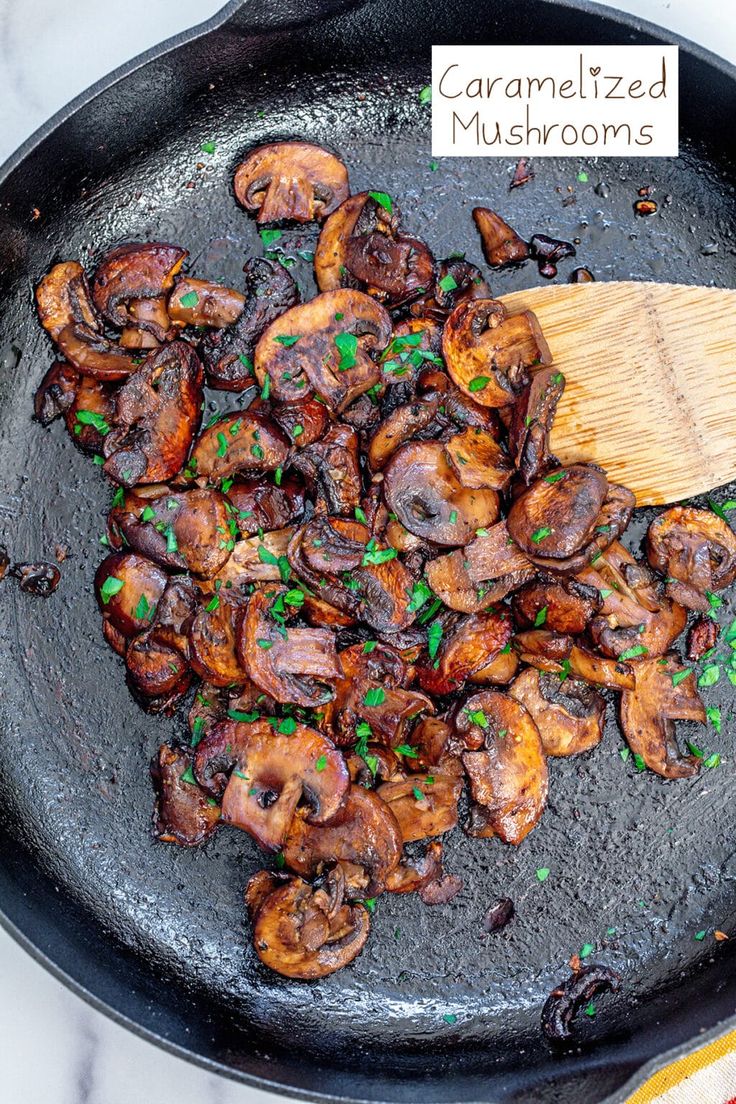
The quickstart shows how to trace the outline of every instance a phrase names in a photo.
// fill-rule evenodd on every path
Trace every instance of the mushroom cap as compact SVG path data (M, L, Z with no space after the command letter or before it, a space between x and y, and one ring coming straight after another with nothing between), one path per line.
M418 668L418 678L422 689L431 694L445 695L459 690L470 676L488 666L509 642L514 630L506 611L491 610L458 619L456 624L441 640L437 659Z
M219 806L201 790L197 784L185 781L182 777L191 765L191 756L187 751L164 744L160 747L151 767L151 771L157 794L157 803L154 823L157 838L162 842L173 843L186 847L198 846L210 836L219 824L220 816Z
M262 224L287 220L303 223L323 219L336 209L349 195L348 170L339 158L322 147L304 142L288 141L262 145L250 151L245 160L237 168L234 179L234 189L237 200L249 211L257 211L257 221Z
M514 501L506 521L510 535L524 553L532 558L542 555L547 561L567 559L590 542L608 489L608 481L601 470L589 465L575 464L554 473L557 480L551 483L549 477L540 479Z
M299 877L265 895L254 918L254 945L258 956L265 965L286 977L307 980L322 978L349 964L361 951L368 937L371 919L367 910L362 904L343 905L330 917L319 906L318 893Z
M55 264L38 284L35 294L38 313L42 325L55 341L63 329L76 323L82 324L92 330L99 330L99 324L90 295L85 273L81 264L75 260Z
M691 672L674 686L672 676L683 671L678 655L670 654L661 659L656 658L640 660L633 665L635 682L634 690L626 690L621 694L620 719L624 735L633 753L641 756L647 767L666 778L679 778L693 776L700 768L701 760L693 755L681 756L675 740L675 720L686 720L706 724L706 712Z
M602 607L601 589L575 578L559 578L543 575L525 585L514 593L512 607L516 623L523 628L535 626L539 618L547 629L565 634L579 634L584 632L590 620Z
M348 281L346 277L346 248L357 221L369 197L368 192L360 192L348 197L331 213L322 226L314 257L314 271L319 290L323 292L343 287Z
M245 303L245 297L242 293L218 283L186 276L178 279L168 298L167 308L170 321L182 325L204 326L217 329L224 328L236 322L242 313Z
M205 479L211 482L221 481L238 472L251 475L272 471L286 464L289 452L289 440L283 432L264 411L248 409L222 416L207 426L200 435L192 450L189 465L193 479Z
M606 705L602 696L585 682L577 679L567 679L562 683L557 674L550 674L530 668L521 672L507 692L527 709L537 726L545 756L567 756L581 753L595 747L602 739Z
M230 535L228 502L224 495L213 488L194 488L182 491L170 491L166 489L151 496L128 494L122 508L115 511L115 523L128 545L135 550L166 567L189 571L198 576L206 578L216 575L230 558L230 550L227 546Z
M475 207L472 212L472 216L481 237L483 252L489 266L498 268L521 263L529 257L529 245L495 212L485 207Z
M56 336L56 343L62 356L82 374L101 381L114 382L127 378L136 371L138 359L134 352L129 352L108 339L91 326L81 323L73 323L62 328Z
M92 284L92 296L96 309L114 326L122 327L137 320L128 307L130 301L162 297L173 287L174 279L188 255L187 251L176 245L160 242L126 243L107 253L98 266Z
M193 619L189 631L189 654L192 668L200 677L216 686L239 685L247 681L246 671L239 659L237 643L239 625L242 615L242 610L236 598L228 597L226 592L219 591L217 604L213 609L203 605Z
M706 592L719 590L731 584L736 577L736 535L727 523L710 510L676 506L667 510L651 523L647 532L646 545L647 557L653 568L668 577L668 592L678 603L706 613L710 608Z
M370 296L354 289L339 289L319 294L307 303L292 307L272 322L262 334L255 348L254 363L258 383L263 387L266 377L270 377L270 391L272 398L284 401L303 398L307 387L315 392L335 411L340 411L360 395L380 381L380 368L369 354L382 352L391 337L391 320L386 310Z
M377 794L390 808L398 822L404 843L441 835L455 827L458 819L458 802L463 786L462 774L458 771L453 773L434 770L429 775L413 774L404 780L387 782L378 788Z
M510 538L505 520L500 521L480 533L463 549L438 557L427 564L426 572L431 588L449 608L463 612L472 613L482 610L492 602L498 601L534 577L535 567Z
M148 559L134 553L113 553L105 558L98 567L95 575L94 586L99 608L105 620L109 622L126 638L131 638L149 627L149 618L164 592L167 582L167 575L159 566Z

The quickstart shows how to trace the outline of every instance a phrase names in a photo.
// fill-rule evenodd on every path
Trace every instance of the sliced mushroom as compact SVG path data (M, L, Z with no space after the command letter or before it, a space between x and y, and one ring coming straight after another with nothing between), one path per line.
M690 628L687 640L687 657L692 660L699 661L716 645L720 630L719 624L710 618L699 618Z
M427 428L434 420L441 402L441 395L431 394L394 409L380 424L371 438L367 452L370 467L374 472L383 469L399 447L420 431Z
M455 827L458 819L458 802L463 785L461 772L449 773L434 771L429 775L414 774L402 781L388 782L379 787L377 794L390 808L397 820L405 843L441 835Z
M299 400L276 404L271 411L272 418L286 434L295 448L303 449L323 438L330 420L325 404L312 395Z
M80 373L102 381L115 382L130 376L140 363L140 358L135 355L135 351L129 352L112 342L92 328L83 324L72 324L61 329L56 338L56 343L62 356L74 366Z
M279 702L291 703L314 709L334 698L334 681L342 676L342 669L336 652L334 635L327 629L285 627L284 614L277 609L279 602L283 610L286 587L268 587L253 594L249 600L238 643L238 654L245 671L261 690Z
M512 607L517 625L523 628L537 627L544 625L547 629L564 634L582 634L592 617L601 609L603 602L600 588L576 578L558 578L542 575L535 580L527 584L515 593L512 600Z
M385 889L388 876L398 865L402 852L402 837L398 822L388 806L373 792L352 784L340 810L327 824L310 825L303 814L297 813L291 824L283 849L286 866L304 877L311 877L336 862L351 869L350 889L367 897L375 896Z
M338 412L380 381L380 370L370 353L380 353L386 346L391 335L391 320L385 309L367 294L349 288L320 293L308 303L292 307L268 326L257 343L254 358L256 376L262 388L268 376L271 398L287 401L302 398L308 386L333 409Z
M481 237L484 256L491 267L498 268L523 262L529 257L529 246L497 213L487 208L478 207L473 209L472 215Z
M42 325L55 341L63 328L77 324L82 324L92 330L99 330L99 324L91 299L86 277L82 265L76 261L60 262L53 266L40 282L35 293L38 313Z
M369 193L362 205L349 236L340 246L344 256L344 270L366 290L392 307L396 307L433 290L435 280L434 259L425 242L398 232L400 216L389 200L388 208L379 199L380 193Z
M104 257L95 274L92 285L92 297L96 308L113 326L122 327L131 324L146 327L145 321L133 314L129 308L130 302L147 299L158 299L170 291L188 253L178 246L160 242L127 243L111 251ZM154 335L161 341L166 334L157 331Z
M187 456L201 419L203 371L197 356L187 343L176 341L153 351L138 370L123 384L116 396L115 428L104 438L105 473L122 486L132 486L137 483L165 482L179 472Z
M34 401L34 415L43 426L47 426L60 415L65 414L74 403L82 377L72 366L62 361L55 361L45 374L35 394Z
M222 801L222 821L247 831L264 849L276 850L283 844L298 805L306 800L305 817L310 824L322 824L337 814L348 791L349 776L343 757L329 740L314 729L288 718L273 725L262 719L248 724L228 719L215 724L197 746L194 757L194 773L199 783L208 794Z
M240 540L236 540L232 551L223 567L209 582L209 586L216 588L215 594L222 588L233 593L250 593L252 583L280 581L285 563L287 550L294 533L293 527L287 527Z
M567 679L563 682L554 674L527 669L516 678L507 692L527 709L537 726L545 756L569 756L590 750L602 740L605 715L605 699L585 682L575 679Z
M512 648L507 646L500 651L489 663L468 676L468 682L479 685L505 685L511 681L516 674L519 664L519 658L517 654Z
M252 475L273 471L286 463L289 451L289 442L285 435L266 414L259 410L249 410L228 414L210 423L203 431L194 445L188 465L190 477L217 483L237 473Z
M400 448L392 458L385 472L384 491L387 504L407 530L416 535L442 545L464 545L471 540L477 529L491 525L497 520L499 512L498 495L491 489L472 490L464 488L446 458L444 447L440 441L409 442Z
M319 146L304 142L288 141L261 145L252 150L236 170L234 184L236 198L248 211L257 212L258 223L268 223L288 220L303 223L326 218L349 196L348 170L338 157Z
M634 670L632 664L600 656L588 650L573 644L568 659L570 673L592 684L604 686L614 691L627 690L634 690ZM564 674L564 669L560 666L560 671Z
M169 491L156 497L128 496L127 509L119 514L116 523L130 548L167 567L187 571L208 579L217 574L228 561L238 531L236 521L231 521L229 505L226 497L216 490L196 488L188 491Z
M215 686L238 685L246 681L246 672L238 657L237 646L237 630L242 611L237 601L220 593L202 608L193 619L189 632L189 656L192 667L199 676Z
M625 690L621 697L620 717L624 735L633 753L641 756L647 767L666 778L679 778L693 776L699 769L702 760L693 755L681 756L675 738L675 720L685 720L706 724L705 708L696 687L694 675L690 673L675 684L674 675L682 674L682 666L678 657L672 653L661 659L648 659L637 662L634 669L635 685L633 690Z
M455 723L459 734L464 736L468 749L462 756L464 766L469 778L472 798L484 811L485 828L483 835L496 834L505 842L518 845L538 822L546 804L548 788L548 773L539 732L533 718L520 703L508 695L492 691L484 691L467 699L457 714Z
M462 485L471 489L489 488L502 491L509 483L513 470L513 466L508 456L497 442L493 434L479 427L470 427L450 437L445 446L447 457Z
M465 548L437 558L428 563L426 569L427 578L433 591L449 608L463 612L474 613L501 599L531 579L535 573L534 567L509 536L506 522L502 521L479 533Z
M419 891L430 884L441 880L443 876L442 858L443 852L443 844L437 840L432 840L427 846L422 855L416 858L405 854L397 868L388 876L386 888L388 892L402 894Z
M167 575L156 563L133 553L115 553L105 558L99 566L95 575L94 587L100 611L105 621L110 623L124 638L128 639L142 632L149 627L151 617L166 587Z
M262 530L267 531L283 529L290 523L298 523L305 509L304 487L297 475L285 474L279 484L254 478L236 478L227 489L227 496L235 512L230 514L235 520L242 537L248 537Z
M163 340L173 335L165 296L154 298L131 300L127 305L128 313L135 321L135 325L129 325L124 328L120 338L120 344L122 348L143 349L156 348Z
M443 335L443 353L449 374L458 387L481 406L502 407L514 402L530 382L532 367L551 364L551 356L535 315L530 310L509 316L502 302L490 299L480 299L459 305L448 318Z
M530 559L542 555L545 559L566 560L590 542L608 489L608 482L604 473L591 465L577 464L554 472L555 482L551 476L537 481L512 504L507 523L510 536Z
M551 1041L564 1043L573 1038L572 1024L575 1017L599 993L607 991L619 992L622 981L621 976L611 968L600 964L581 965L562 985L556 987L547 999L543 1008L541 1021L544 1034Z
M362 484L359 459L359 436L352 427L337 423L330 427L320 440L314 442L291 457L291 466L302 474L317 504L330 514L353 516L355 509L359 506L362 493Z
M265 965L286 977L307 980L322 978L348 965L361 951L368 937L371 919L367 910L362 904L342 904L325 912L325 895L322 890L314 890L301 878L295 878L270 892L262 902L254 920L254 945L258 956Z
M459 690L471 675L489 665L509 642L512 634L512 623L505 612L491 611L467 616L461 619L442 637L436 660L418 668L418 678L422 689L431 694L445 695Z
M461 256L454 256L438 262L437 276L432 295L427 296L412 304L411 311L419 316L426 315L443 321L459 304L480 298L491 298L491 289L479 269Z
M220 811L216 801L204 793L194 780L189 781L187 777L191 772L191 757L188 752L165 744L160 747L151 769L153 779L157 794L155 821L156 836L161 841L187 847L197 846L209 838L217 827L220 819Z
M245 303L245 296L236 290L214 282L190 277L180 277L169 296L167 307L170 320L177 324L209 327L222 329L236 322L242 313Z
M112 427L116 416L114 392L109 385L84 376L77 376L78 382L73 392L64 395L63 402L71 397L71 402L67 405L64 413L65 423L74 443L84 452L98 454L104 449L104 439Z
M647 533L647 555L651 566L667 577L667 593L677 602L694 610L708 613L710 606L707 595L731 584L736 577L736 536L728 524L712 511L677 506L669 509L652 522Z
M270 259L255 257L249 259L244 266L245 284L245 302L241 313L233 324L223 329L211 329L202 340L202 354L209 382L212 387L223 390L241 391L254 383L253 359L256 343L267 326L284 312L299 302L299 291L291 274L278 262Z
M321 292L335 290L348 284L346 261L346 248L359 217L368 199L368 192L361 192L348 197L340 205L325 221L321 230L314 257L314 270L318 287Z
M544 671L565 672L574 641L574 637L543 629L532 629L516 634L513 643L521 661Z
M565 377L551 366L537 371L512 408L509 430L509 450L514 460L522 485L527 486L547 473L549 469L559 467L558 460L549 452L549 438L557 406L565 387Z
M171 713L191 685L191 671L184 655L174 645L159 639L152 628L133 638L125 653L127 680L130 689L143 708L152 713Z

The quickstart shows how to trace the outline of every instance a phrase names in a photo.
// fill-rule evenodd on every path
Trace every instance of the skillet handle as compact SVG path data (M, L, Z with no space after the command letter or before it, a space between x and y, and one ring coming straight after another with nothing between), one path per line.
M364 5L365 0L232 0L222 12L226 17L222 26L246 33L281 30L327 19Z

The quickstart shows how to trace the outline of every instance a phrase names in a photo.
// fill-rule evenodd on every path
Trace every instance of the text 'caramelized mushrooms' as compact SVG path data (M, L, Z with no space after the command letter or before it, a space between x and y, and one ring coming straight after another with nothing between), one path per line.
M304 142L282 142L260 146L252 150L236 170L234 184L236 198L249 211L256 212L259 224L289 220L301 223L324 219L346 199L349 193L348 176L345 166L340 159L321 147Z
M647 554L650 564L667 578L667 593L677 602L691 609L706 613L710 608L708 594L730 585L736 577L736 536L727 523L711 511L678 506L671 508L652 522L647 533Z
M684 778L697 773L702 761L694 755L681 756L677 746L674 721L682 720L706 724L705 708L695 685L695 678L691 672L679 680L682 670L678 657L669 654L662 659L639 660L635 665L635 687L622 693L620 710L623 733L632 752L642 758L647 767L666 778Z

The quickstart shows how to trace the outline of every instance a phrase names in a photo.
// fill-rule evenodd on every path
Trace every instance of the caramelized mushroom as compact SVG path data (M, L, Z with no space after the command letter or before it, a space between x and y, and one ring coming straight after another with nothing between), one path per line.
M215 489L194 489L187 491L166 492L153 497L129 496L115 522L130 548L167 567L187 571L206 578L216 575L228 560L237 530L237 523L231 520L227 499Z
M362 488L359 459L359 436L352 427L337 423L330 427L320 440L314 442L291 457L291 466L302 474L317 504L329 514L352 516L360 503Z
M321 873L323 868L337 862L351 870L350 889L367 897L375 896L386 888L386 878L398 865L402 852L402 837L398 822L388 806L373 792L352 784L340 810L327 824L310 825L302 813L297 813L291 824L283 849L286 866L305 878Z
M407 404L397 407L380 423L370 441L367 452L368 460L371 468L374 472L383 469L399 447L416 434L430 425L436 416L441 400L441 395L431 394Z
M326 910L329 899L322 890L314 890L300 878L293 878L288 883L273 890L262 902L254 918L254 945L258 956L265 965L286 977L307 980L322 978L348 965L361 951L368 937L370 926L369 912L360 904L333 904Z
M257 212L257 223L268 223L288 220L302 223L325 219L349 196L348 174L344 164L338 157L319 146L308 143L291 141L262 145L252 150L236 170L234 184L236 198L248 211Z
M149 628L131 641L125 653L128 686L143 708L152 713L171 713L191 685L191 674L188 663L178 648L158 638L154 630Z
M529 257L529 246L498 214L488 208L478 207L471 212L481 237L484 256L491 267L498 268L523 262Z
M667 577L667 594L677 602L691 609L706 613L710 608L708 594L722 589L731 584L736 577L736 536L727 523L711 511L677 506L669 509L652 522L647 533L647 555L651 566Z
M640 755L647 767L666 778L690 777L697 772L702 761L693 755L681 756L675 740L675 720L685 720L706 724L705 708L696 687L692 673L678 680L672 678L681 674L682 668L678 656L671 654L661 659L648 659L637 662L634 669L635 689L622 692L620 714L623 733L634 755Z
M462 485L471 489L489 488L503 491L509 482L513 471L513 466L508 456L496 441L492 433L476 426L470 427L452 436L446 443L446 455Z
M92 296L96 309L114 326L123 327L131 323L145 328L148 323L133 314L128 306L133 301L161 298L173 287L174 280L188 254L186 250L174 245L158 242L127 243L111 251L104 257L95 274L92 285ZM154 334L161 341L165 335L159 331Z
M142 556L132 553L115 553L105 558L99 566L95 575L94 585L99 608L104 620L109 623L125 638L131 638L149 627L151 617L166 587L167 577L164 571L156 564Z
M551 363L551 355L534 314L530 310L509 316L502 302L490 299L479 299L458 305L447 320L443 335L443 354L449 374L458 387L481 406L502 407L514 402L530 382L532 367Z
M602 740L605 715L605 700L586 683L576 679L567 679L563 682L555 675L528 668L518 676L509 689L509 694L526 708L537 726L545 756L567 756L581 753L595 747Z
M609 967L598 964L580 966L562 985L555 988L548 998L542 1011L542 1028L546 1037L554 1042L566 1042L572 1038L572 1023L577 1013L599 993L607 991L618 992L621 986L621 976Z
M502 521L479 533L465 548L437 558L428 563L426 569L427 578L433 591L449 608L463 612L474 613L501 599L533 577L536 571L529 560L509 537L506 521Z
M603 601L601 589L576 578L557 578L543 574L535 580L527 584L514 594L512 606L517 625L523 628L537 627L544 625L547 629L564 634L582 634L590 620L601 608Z
M60 415L65 414L74 403L82 377L72 366L62 361L56 361L46 372L35 394L34 401L34 415L43 426L47 426Z
M528 385L512 408L509 430L509 451L514 459L521 484L528 486L552 468L560 466L549 450L549 438L556 409L565 387L565 380L562 373L549 366L536 371Z
M314 271L318 287L321 292L335 290L348 284L346 261L346 248L359 217L369 197L368 192L361 192L348 197L340 205L325 221L321 230L314 257Z
M422 689L429 693L443 695L451 693L461 688L470 676L489 665L509 642L512 632L512 625L505 612L491 611L460 618L447 635L443 635L436 660L418 668L418 678Z
M64 327L57 335L56 341L60 354L81 373L99 380L112 382L124 379L134 373L140 361L138 357L110 341L94 329L84 324L73 324Z
M197 746L194 757L194 772L199 783L207 793L222 800L222 821L247 831L264 849L276 850L283 844L298 805L304 800L308 806L304 813L309 824L322 824L337 814L348 791L349 775L342 756L330 741L314 729L288 718L273 725L262 719L249 724L227 720L216 723Z
M305 497L303 485L297 476L286 474L278 485L255 478L236 478L227 489L227 496L235 512L231 516L235 518L239 531L244 538L260 531L284 530L289 523L297 523L305 510Z
M376 793L390 808L397 820L405 843L441 835L455 827L458 819L458 802L462 788L462 776L460 772L448 773L434 771L429 775L410 775L406 780L384 783Z
M99 324L91 299L86 277L82 266L77 260L55 264L40 282L35 292L37 308L41 324L55 342L63 329L74 324L81 324L92 330L99 330Z
M467 750L461 758L469 778L472 799L484 809L484 834L496 834L505 842L518 845L538 822L546 803L548 787L548 772L538 729L532 717L520 703L508 695L491 691L484 691L468 698L457 714L455 723L459 734L465 737Z
M187 465L190 477L215 482L223 480L236 473L257 474L273 471L287 462L289 443L285 435L263 411L250 409L226 415L210 423L203 431L196 442Z
M358 281L359 285L391 307L397 307L430 291L434 285L434 259L428 247L420 240L398 232L400 217L391 200L381 201L382 193L370 193L364 201L348 238L341 244L344 255L345 276Z
M242 313L245 303L245 296L233 289L214 282L188 277L183 277L177 280L176 285L169 296L167 307L170 320L177 324L209 327L222 329L236 322Z
M384 492L387 504L407 530L416 535L442 545L463 545L470 541L478 528L491 525L498 518L499 506L496 492L489 489L475 490L464 488L446 458L444 446L438 441L405 443L393 456L385 472Z
M155 832L160 841L187 847L197 846L206 840L214 831L219 823L220 811L216 801L203 792L191 775L191 757L188 752L164 744L160 747L151 769L157 796L155 820Z
M238 626L243 611L237 601L221 591L194 616L189 632L189 655L192 668L199 676L215 686L238 685L246 681L247 672L238 654L237 642Z
M271 397L282 401L303 398L307 386L313 390L337 413L380 381L380 369L370 356L371 352L380 353L388 343L391 333L390 317L384 308L368 295L350 288L319 294L308 303L292 307L270 324L260 337L255 349L254 362L258 382L262 388L268 376Z
M116 396L115 428L105 437L104 452L106 459L104 470L116 482L125 486L143 483L165 482L178 473L184 463L199 425L201 415L203 371L197 356L187 343L176 341L153 351L138 370L123 384Z
M105 437L113 426L115 417L115 404L114 393L109 385L84 376L78 376L76 386L72 393L67 392L61 400L66 406L64 413L65 423L74 443L84 452L98 454L103 450Z

